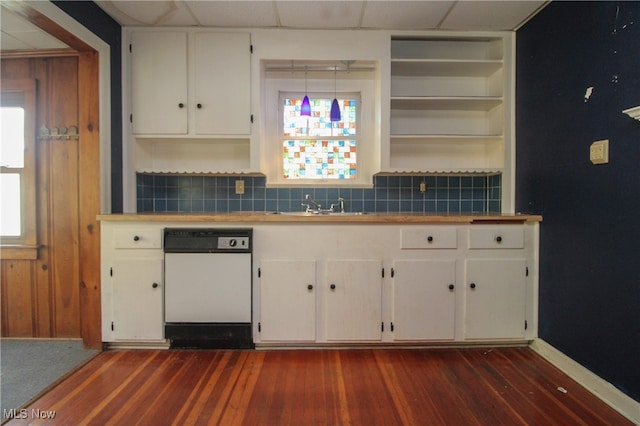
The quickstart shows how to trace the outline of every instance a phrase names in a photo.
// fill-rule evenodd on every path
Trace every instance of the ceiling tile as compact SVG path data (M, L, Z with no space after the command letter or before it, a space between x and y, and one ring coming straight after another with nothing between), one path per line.
M362 28L395 29L420 30L435 29L451 7L454 1L369 1L366 5L362 24Z
M274 3L270 1L188 1L184 3L193 13L200 25L218 27L233 27L256 28L275 27L279 24L275 9Z
M30 50L35 48L44 49L64 49L69 47L55 38L46 33L13 12L2 7L0 26L2 30L0 42L0 48L3 50Z
M0 47L2 51L17 50L28 50L33 47L20 40L14 37L10 34L2 31L0 42Z
M37 30L38 28L21 17L10 10L5 8L1 8L0 19L2 32L6 32L10 33L16 31L24 31Z
M544 1L518 1L460 1L456 3L451 11L442 24L441 29L480 30L512 30L516 28L524 22L546 2Z
M318 29L335 29L358 28L360 24L363 5L364 1L350 1L317 0L313 1L276 1L276 5L282 27L289 28Z
M117 21L123 25L130 26L148 26L152 25L169 26L191 26L199 24L182 2L168 1L96 1L97 4Z

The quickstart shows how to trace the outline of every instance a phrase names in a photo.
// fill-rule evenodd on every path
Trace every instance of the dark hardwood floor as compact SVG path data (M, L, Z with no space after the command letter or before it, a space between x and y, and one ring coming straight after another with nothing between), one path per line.
M342 349L245 351L225 350L115 350L103 352L29 406L7 424L118 425L220 424L225 425L579 425L631 425L628 421L528 348L497 348L431 349ZM54 419L34 419L42 417L55 413Z

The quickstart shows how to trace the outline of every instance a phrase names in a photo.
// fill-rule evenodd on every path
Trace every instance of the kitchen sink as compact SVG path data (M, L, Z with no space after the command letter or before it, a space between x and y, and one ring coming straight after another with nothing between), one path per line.
M323 213L298 211L292 212L264 211L233 211L230 213L237 215L274 215L297 216L309 217L324 216L350 216L371 215L376 213L360 212L321 212Z
M284 215L301 216L308 216L312 217L319 216L353 216L368 215L371 213L361 212L325 212L321 213L309 212L281 212L279 213Z
M296 212L279 212L280 215L297 216L313 217L322 216L353 216L368 215L371 213L361 212L324 212L320 213L310 212L305 212L300 211Z

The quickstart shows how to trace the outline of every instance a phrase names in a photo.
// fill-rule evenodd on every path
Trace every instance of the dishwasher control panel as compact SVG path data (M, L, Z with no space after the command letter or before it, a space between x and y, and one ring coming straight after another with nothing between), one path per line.
M247 253L251 252L252 229L240 228L165 228L164 233L164 249L165 253L205 253L242 252Z
M240 250L245 250L249 248L249 237L229 236L218 236L217 241L217 249Z

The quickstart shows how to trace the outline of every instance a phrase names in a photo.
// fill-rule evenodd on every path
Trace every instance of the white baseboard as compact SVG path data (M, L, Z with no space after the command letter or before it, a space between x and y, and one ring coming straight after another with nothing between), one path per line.
M541 339L535 339L530 343L530 348L555 366L607 404L634 423L640 425L640 402L636 401L619 390L611 384L578 363Z

